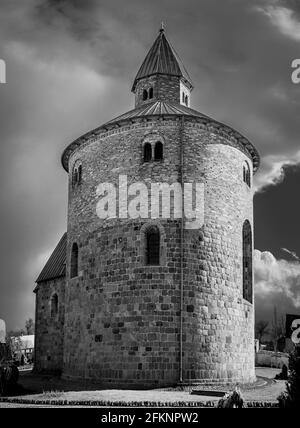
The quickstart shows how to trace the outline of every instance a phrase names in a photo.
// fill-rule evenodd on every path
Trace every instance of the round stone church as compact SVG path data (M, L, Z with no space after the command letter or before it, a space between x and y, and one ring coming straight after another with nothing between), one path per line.
M238 131L191 108L192 80L162 28L138 71L132 86L136 107L78 138L64 150L61 162L69 177L67 229L36 281L36 328L35 371L60 373L63 377L94 380L104 387L133 388L148 388L183 384L251 382L255 380L254 353L253 244L253 176L259 165L259 156L254 146ZM181 190L179 209L174 202L177 189L185 183L197 183L202 190L196 204L201 205L202 221L190 228L183 205L186 194ZM150 188L154 184L165 183L156 200L151 196L148 207L142 209L143 201L137 189L142 187ZM117 200L106 200L107 216L99 216L99 204L108 195L100 189L102 183L109 183ZM130 205L139 196L139 201L129 215ZM120 178L126 179L126 186L120 187ZM162 211L168 212L168 202L170 215L161 215ZM169 185L169 201L165 192ZM128 211L121 202L128 202Z

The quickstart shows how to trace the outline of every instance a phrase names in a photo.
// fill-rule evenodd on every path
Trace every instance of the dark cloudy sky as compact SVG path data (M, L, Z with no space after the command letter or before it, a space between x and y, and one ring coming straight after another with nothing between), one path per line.
M167 35L183 60L195 84L191 106L204 113L233 126L249 137L261 153L262 165L256 180L255 212L256 216L256 305L258 318L269 318L275 304L280 312L300 312L300 207L298 187L300 179L300 86L291 82L291 62L300 56L300 0L131 0L0 0L0 57L7 63L7 83L0 85L0 192L1 220L0 260L1 266L0 295L0 318L6 319L9 328L22 327L26 318L34 315L34 281L66 227L67 176L60 164L61 153L68 143L83 133L132 108L133 98L130 89L134 75L155 38L161 21L166 23Z

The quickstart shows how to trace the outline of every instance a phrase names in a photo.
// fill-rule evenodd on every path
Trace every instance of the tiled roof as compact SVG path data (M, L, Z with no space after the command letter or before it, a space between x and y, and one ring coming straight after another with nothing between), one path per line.
M67 237L67 233L64 233L58 244L51 255L36 281L38 283L52 279L60 277L65 276L66 253Z
M195 110L180 104L161 101L154 101L129 111L115 118L95 129L85 134L74 141L64 150L62 157L62 164L66 171L68 171L68 163L71 153L84 141L86 141L90 138L107 131L117 126L121 126L127 122L125 121L134 121L137 119L158 116L164 117L173 116L181 116L198 119L202 121L210 123L217 128L224 128L228 133L241 142L241 143L250 153L254 163L254 171L258 170L259 162L259 154L253 145L241 134L229 126L215 120Z
M181 60L170 43L167 39L165 35L163 30L161 30L153 45L149 51L136 76L133 84L132 91L134 91L137 81L142 78L150 76L156 74L160 74L176 76L182 77L192 86L192 82L190 77Z
M104 128L107 125L124 120L131 119L143 116L154 115L182 115L198 117L205 118L209 119L209 117L195 110L180 104L174 104L169 102L161 101L155 101L129 111L111 120L104 125L103 124Z

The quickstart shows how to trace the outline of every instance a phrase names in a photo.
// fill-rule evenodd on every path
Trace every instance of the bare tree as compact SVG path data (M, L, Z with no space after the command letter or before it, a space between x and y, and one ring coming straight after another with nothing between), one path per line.
M12 330L8 332L7 331L6 339L6 343L12 356L14 356L21 352L22 346L22 342L21 337L25 334L24 330Z
M256 337L259 341L260 342L261 342L263 337L269 332L268 330L269 322L262 320L261 320L257 322L255 327Z
M274 306L273 318L272 323L271 332L270 330L272 340L274 347L274 351L277 352L278 346L278 340L285 335L285 321L283 316L278 316L277 312L277 308Z
M30 319L26 320L25 325L25 331L27 335L33 335L34 333L34 329L35 327L34 322L32 318L28 318Z
M7 335L6 342L7 346L8 346L11 353L14 356L21 353L22 351L22 344L21 335L15 335L13 334L15 333L11 332Z

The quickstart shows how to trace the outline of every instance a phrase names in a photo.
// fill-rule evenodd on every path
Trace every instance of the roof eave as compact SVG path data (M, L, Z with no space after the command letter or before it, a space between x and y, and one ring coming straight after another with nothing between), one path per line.
M131 89L131 92L134 93L137 84L140 80L148 78L155 75L160 75L177 77L183 80L186 85L189 89L191 92L194 88L194 86L191 80L190 80L183 75L181 74L170 74L159 72L154 72L141 77L139 77L134 79L134 82Z
M38 278L35 282L37 285L38 286L42 283L50 281L57 279L63 278L67 276L66 275L65 273L61 273L63 274L52 276L54 277L49 277L44 279L38 280Z
M68 172L68 160L67 156L68 152L72 152L80 145L82 140L87 140L89 135L98 134L100 133L100 130L107 130L108 125L112 128L116 126L124 126L128 123L132 123L135 119L136 120L143 118L147 120L150 120L156 117L168 118L173 117L177 117L181 116L181 114L171 113L157 113L159 114L144 115L142 114L133 118L120 119L116 118L115 121L110 122L99 127L89 133L85 134L77 139L66 148L63 153L62 158L62 164L65 170ZM239 132L229 126L215 120L209 117L199 117L193 114L187 114L182 114L186 118L200 120L204 120L223 127L233 134L234 137L245 141L241 144L248 152L252 159L253 163L254 175L259 168L260 164L260 157L258 152L252 143L245 137Z

